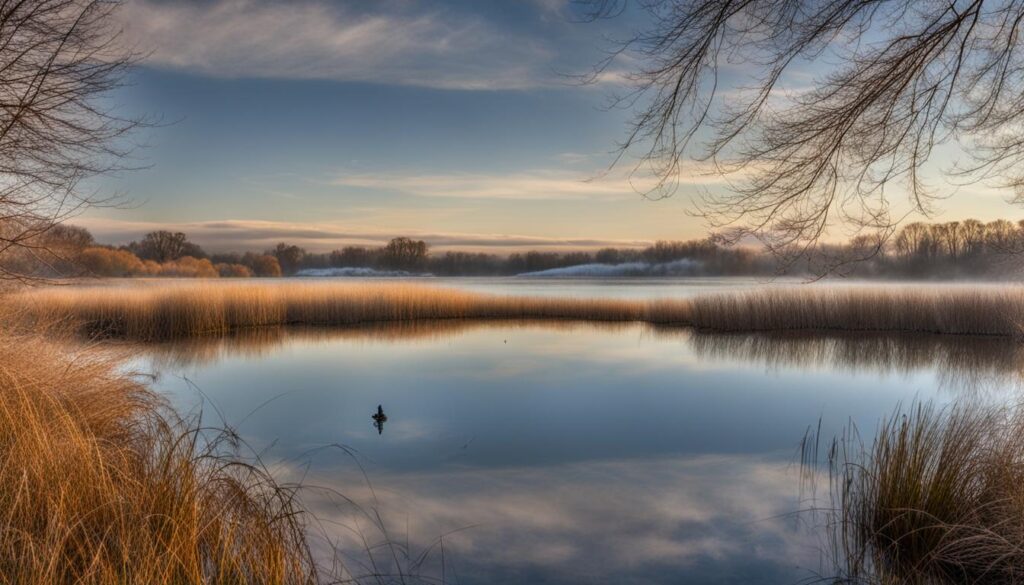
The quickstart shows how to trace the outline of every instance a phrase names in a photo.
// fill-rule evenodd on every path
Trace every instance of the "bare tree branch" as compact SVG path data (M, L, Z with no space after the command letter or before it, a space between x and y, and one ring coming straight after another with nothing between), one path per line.
M639 154L639 167L652 168L661 180L650 196L661 197L675 193L681 162L687 159L710 161L733 180L727 193L702 194L699 212L731 239L755 236L781 256L793 262L817 245L830 226L841 224L888 234L902 218L891 210L892 190L903 191L911 211L928 215L941 192L922 178L937 146L952 141L971 156L946 174L966 182L994 178L1024 199L1024 59L1018 46L1024 14L1024 0L951 0L943 2L892 0L636 0L649 15L653 25L618 48L639 58L643 66L632 74L631 92L619 98L635 105L636 113L620 151ZM581 0L591 18L612 17L622 12L627 0ZM805 88L793 88L793 78L812 62L821 73ZM721 79L727 66L730 76L753 74L750 88L724 87Z
M81 191L81 182L88 178L122 170L129 149L123 138L142 121L119 116L103 98L122 84L124 75L136 56L119 43L119 31L111 27L110 13L119 7L116 0L0 0L0 229L0 259L16 253L33 255L41 261L58 253L47 249L45 235L57 225L88 207L113 203L115 199ZM27 278L0 264L0 280Z

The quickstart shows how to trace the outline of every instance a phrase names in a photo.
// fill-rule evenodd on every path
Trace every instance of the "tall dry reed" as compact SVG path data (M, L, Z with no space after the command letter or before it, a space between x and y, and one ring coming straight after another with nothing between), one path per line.
M941 410L921 405L884 421L872 445L862 445L854 429L833 444L830 452L831 502L829 517L830 551L837 570L836 582L941 585L963 583L1002 585L1024 582L1024 416L1018 409L963 404Z
M90 335L145 340L165 340L224 333L243 328L286 325L341 326L379 322L460 319L583 320L612 322L641 321L655 324L686 325L714 331L782 331L801 330L903 332L972 335L1020 336L1024 322L1024 286L835 287L819 286L768 288L752 292L726 293L676 300L615 300L491 295L405 283L356 284L331 282L236 283L194 282L166 284L51 288L8 295L4 303L28 321L63 319Z
M695 299L691 306L690 320L694 326L720 331L772 331L793 330L905 332L972 335L1020 336L1024 323L1024 287L1013 285L944 286L923 285L919 287L804 286L715 295Z
M407 284L287 283L200 283L190 285L50 288L18 294L9 298L9 305L25 318L43 320L62 319L94 336L109 336L140 340L165 340L209 334L223 334L237 329L278 325L345 326L378 322L459 319L560 319L628 321L642 320L644 305L623 301L560 299L487 295Z
M36 335L0 334L0 583L15 585L92 584L312 584L316 574L305 540L303 517L294 500L294 492L277 486L268 474L229 455L220 439L206 435L175 416L156 395L116 368L116 362L87 351L76 353Z

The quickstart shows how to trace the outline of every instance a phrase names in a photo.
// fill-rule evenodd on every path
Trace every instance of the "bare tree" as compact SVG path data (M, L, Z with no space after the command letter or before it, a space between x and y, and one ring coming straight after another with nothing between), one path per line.
M143 260L150 260L160 263L176 260L184 256L190 256L196 258L205 258L206 254L201 247L194 243L189 241L186 234L182 232L172 232L163 230L148 233L139 241L134 241L128 244L127 249Z
M702 193L699 208L712 225L735 239L753 234L784 257L795 258L816 244L830 225L840 223L889 235L902 216L891 207L893 186L906 191L910 209L927 215L942 192L921 178L938 145L951 141L968 153L968 160L944 171L958 182L992 179L1024 199L1024 58L1019 44L1024 13L1024 0L634 0L650 16L650 28L626 40L598 70L609 67L617 54L630 53L642 63L631 75L632 89L618 101L637 110L621 151L632 152L661 179L650 196L667 196L676 191L682 162L689 159L708 161L720 172L732 177L726 193ZM580 0L591 18L619 15L629 0ZM793 81L810 70L818 73L809 80ZM752 78L737 82L736 71Z
M286 275L291 275L295 273L300 269L300 265L306 253L304 249L298 246L281 242L274 248L266 252L266 254L275 257L278 261L281 271Z
M405 237L398 237L390 240L383 250L382 259L383 264L388 268L404 270L416 270L422 268L427 258L429 247L426 242Z
M110 15L119 6L116 0L0 0L0 260L9 252L29 253L44 263L58 252L49 248L44 235L56 225L87 207L112 201L80 188L83 180L124 168L123 161L128 152L123 137L141 121L118 116L103 98L120 84L135 56L118 42L119 31L112 27ZM0 279L22 278L0 264Z

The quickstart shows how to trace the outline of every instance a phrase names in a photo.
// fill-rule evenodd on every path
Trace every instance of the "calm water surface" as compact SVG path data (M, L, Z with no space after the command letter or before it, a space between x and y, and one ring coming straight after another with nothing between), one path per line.
M326 489L310 489L305 496L323 523L317 530L339 547L351 572L396 571L389 548L365 549L388 538L409 549L412 561L399 554L401 570L458 583L796 583L820 572L820 538L813 517L795 513L814 504L799 488L798 446L806 430L821 421L827 437L851 420L867 433L897 405L916 401L1003 400L1016 393L1022 353L1016 345L990 340L919 338L788 336L721 336L636 325L614 326L447 322L341 330L264 330L236 337L152 347L138 366L159 373L158 384L183 409L202 409L206 418L223 416L280 476ZM456 284L476 290L603 296L677 296L694 292L683 283L532 282L512 284L474 279ZM378 430L370 417L380 403L389 418ZM731 286L709 281L696 284L702 290Z

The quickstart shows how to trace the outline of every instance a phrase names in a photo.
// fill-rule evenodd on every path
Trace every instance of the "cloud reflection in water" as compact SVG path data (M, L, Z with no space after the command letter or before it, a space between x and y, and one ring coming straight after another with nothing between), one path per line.
M727 580L734 582L794 582L816 570L819 557L814 535L799 526L796 471L784 459L767 462L755 457L703 455L692 457L583 462L556 466L484 469L448 469L424 473L373 474L374 498L357 473L340 469L328 474L322 470L306 480L340 486L343 494L363 507L381 510L390 537L404 542L408 533L412 550L421 552L443 533L448 562L466 582L600 582L622 581L664 583ZM328 496L309 498L318 515L336 528L329 532L346 551L358 551L362 543L351 530L356 527L372 542L383 538L352 506ZM437 549L425 569L438 573L440 560ZM365 554L356 558L366 564Z
M342 329L259 329L226 336L149 347L149 367L172 374L160 383L174 393L174 375L184 372L218 404L256 446L273 445L272 456L294 460L311 448L338 441L357 449L376 490L376 504L349 459L321 454L311 460L305 482L334 488L366 509L380 510L391 538L408 539L414 555L444 533L445 570L456 571L463 583L693 582L792 583L812 575L819 562L816 533L800 529L792 513L804 507L794 467L798 439L821 417L834 426L856 419L868 428L896 404L945 387L949 396L983 387L1016 387L1021 379L1022 346L1001 340L933 336L827 335L723 335L629 324L446 321L375 325ZM310 500L333 536L358 560L362 545L348 529L359 528L373 544L381 539L367 519L323 491ZM389 416L386 432L379 436L367 416L381 402ZM423 572L440 574L437 546ZM283 392L290 393L250 417L251 409Z

